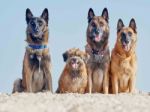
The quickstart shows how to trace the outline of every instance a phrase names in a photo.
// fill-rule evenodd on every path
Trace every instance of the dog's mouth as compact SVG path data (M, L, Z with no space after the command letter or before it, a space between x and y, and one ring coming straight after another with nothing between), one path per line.
M90 39L95 43L99 43L103 40L104 40L103 36L104 34L104 30L103 32L102 28L93 28L91 31L90 35Z
M74 58L72 58L70 63L73 70L78 70L79 66L79 62L78 59Z
M124 33L123 34L122 32L121 37L122 48L127 52L130 50L131 44L131 37Z
M122 42L122 47L127 53L130 49L130 43L127 44L126 42Z
M95 36L94 41L96 42L100 42L102 38L102 35L99 34Z
M75 70L79 69L78 68L78 64L76 62L72 62L71 65L71 67Z
M30 36L33 42L41 42L43 39L43 35L35 34L30 34Z

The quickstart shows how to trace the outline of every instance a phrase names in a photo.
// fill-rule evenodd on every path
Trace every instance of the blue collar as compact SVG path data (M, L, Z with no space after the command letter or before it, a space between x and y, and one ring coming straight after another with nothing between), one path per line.
M31 47L33 49L43 49L47 48L47 45L29 45L29 47Z

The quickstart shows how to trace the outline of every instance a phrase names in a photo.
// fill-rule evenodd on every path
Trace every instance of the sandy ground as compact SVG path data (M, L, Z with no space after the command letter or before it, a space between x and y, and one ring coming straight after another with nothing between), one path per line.
M146 94L124 94L114 95L94 94L83 94L85 95L77 94L53 94L46 92L48 93L38 93L36 94L30 93L12 94L14 95L4 94L0 93L0 112L150 112L150 96Z

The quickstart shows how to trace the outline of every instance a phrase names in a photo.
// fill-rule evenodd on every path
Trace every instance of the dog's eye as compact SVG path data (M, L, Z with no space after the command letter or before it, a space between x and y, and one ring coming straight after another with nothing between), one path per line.
M42 26L43 22L42 24L42 21L39 21L39 26Z
M32 25L34 25L34 22L32 21L29 23Z
M100 22L100 26L103 26L105 24L102 22Z
M29 23L33 26L35 26L35 23L32 21Z
M129 34L127 35L132 36L132 33L130 32L127 33Z
M96 27L96 23L95 25L94 21L91 25L94 27Z

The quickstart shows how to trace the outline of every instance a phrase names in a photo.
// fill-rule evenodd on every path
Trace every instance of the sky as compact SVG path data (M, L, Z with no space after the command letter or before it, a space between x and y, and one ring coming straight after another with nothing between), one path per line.
M116 32L117 22L120 17L126 26L128 25L131 18L134 18L137 24L138 40L136 51L137 56L138 60L138 65L136 87L140 90L146 91L150 91L150 76L149 72L150 60L150 44L149 45L150 39L150 15L148 9L150 12L150 6L149 8L150 1L146 0L23 0L2 0L0 6L0 93L11 93L13 85L14 80L22 77L22 67L25 50L27 43L25 42L26 36L25 32L26 30L25 12L27 8L30 8L34 16L40 16L44 8L48 8L49 12L49 30L50 34L49 39L49 43L50 53L52 57L52 70L53 86L54 92L58 85L58 80L63 69L65 64L63 61L62 54L67 50L74 47L84 50L84 46L86 45L86 31L88 23L87 20L87 15L89 8L93 8L94 11L97 16L101 15L103 8L107 7L109 14L109 20L110 32L109 41L110 51L113 48L116 40Z

